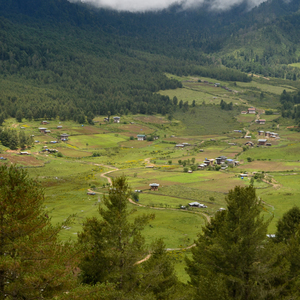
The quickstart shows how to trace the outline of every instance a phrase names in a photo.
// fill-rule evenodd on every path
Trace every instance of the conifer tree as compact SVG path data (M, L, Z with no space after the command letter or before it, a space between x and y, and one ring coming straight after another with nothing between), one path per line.
M281 291L281 285L275 286L279 279L285 278L288 270L288 264L282 257L273 244L266 239L267 227L270 220L265 222L262 216L260 216L261 206L261 202L256 196L254 187L250 185L249 187L235 187L235 189L230 191L228 195L225 199L227 203L227 210L216 213L210 224L203 228L203 233L200 234L196 243L196 247L192 249L193 259L187 259L187 271L191 278L191 284L195 287L196 299L267 299L268 296L275 296Z
M154 215L144 215L135 218L133 223L129 222L128 217L135 211L129 211L127 208L128 199L131 193L125 177L120 177L113 180L108 196L104 196L102 201L104 205L99 207L99 213L102 218L101 220L96 218L88 219L84 224L83 231L79 236L79 242L83 247L85 255L80 265L82 279L83 283L93 284L107 282L116 283L119 290L129 291L136 287L139 280L140 266L135 263L147 255L147 251L145 247L145 242L141 232L144 227Z
M47 214L43 209L43 190L38 182L29 178L27 172L14 166L7 167L5 164L0 167L0 299L51 299L55 296L67 290L73 286L74 280L72 272L74 260L71 254L74 252L73 247L67 243L63 244L58 240L58 233L61 229L61 225L55 227L51 225L51 221Z

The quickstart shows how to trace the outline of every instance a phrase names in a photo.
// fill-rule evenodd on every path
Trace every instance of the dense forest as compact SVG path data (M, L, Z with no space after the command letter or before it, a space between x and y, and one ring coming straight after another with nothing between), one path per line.
M250 12L242 5L236 6L232 10L223 12L212 12L205 8L193 11L183 11L176 5L157 13L138 13L118 12L93 8L87 5L70 3L66 0L59 1L55 0L49 1L36 0L14 1L0 2L0 73L2 77L0 105L0 118L15 117L18 111L24 118L49 119L58 117L62 120L71 119L81 123L87 122L91 123L95 115L136 113L147 114L171 114L174 109L173 103L168 97L157 94L159 90L181 88L181 82L168 78L163 73L169 73L181 76L190 74L215 78L217 80L248 81L252 78L244 74L251 72L294 80L298 79L299 71L287 64L298 61L298 42L295 38L299 26L297 15L292 13L300 8L297 1L284 2L277 0L264 3ZM251 43L251 47L244 48Z

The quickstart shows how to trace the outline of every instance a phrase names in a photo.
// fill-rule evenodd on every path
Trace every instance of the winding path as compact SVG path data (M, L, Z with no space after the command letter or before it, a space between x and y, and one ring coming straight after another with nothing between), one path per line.
M112 179L106 175L118 170L120 170L118 168L109 166L104 166L106 167L114 169L101 174L101 177L105 178L108 180L109 184L112 184ZM178 251L187 250L191 248L196 246L196 244L193 244L189 246L184 248L167 248L166 251ZM193 212L194 214L198 214L205 218L208 223L210 223L210 216L207 215L207 214L199 212ZM141 260L136 262L135 264L140 264L146 261L151 258L151 253L148 254L148 255ZM151 209L162 210L167 210L178 211L178 209L170 208L165 208L151 207L147 207ZM130 198L128 199L130 203L136 205L140 207L146 207L148 206L137 203ZM146 158L144 161L147 163L150 163L150 158ZM97 192L97 194L102 194L98 192ZM88 191L93 191L89 189ZM100 165L103 166L105 165Z

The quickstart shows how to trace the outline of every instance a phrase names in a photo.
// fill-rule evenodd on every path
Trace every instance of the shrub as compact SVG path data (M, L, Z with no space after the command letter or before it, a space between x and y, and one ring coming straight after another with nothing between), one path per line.
M58 152L57 155L57 157L63 157L63 154L60 152Z
M130 140L134 140L134 136L130 136Z
M188 168L186 166L183 170L184 172L188 172Z

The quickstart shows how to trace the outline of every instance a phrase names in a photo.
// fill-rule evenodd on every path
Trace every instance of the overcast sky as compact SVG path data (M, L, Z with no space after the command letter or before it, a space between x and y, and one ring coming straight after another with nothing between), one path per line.
M211 8L214 9L225 10L230 8L234 5L239 4L244 1L248 3L249 9L266 1L267 0L208 0L171 0L68 0L71 2L84 2L93 4L98 7L101 7L113 9L121 11L139 12L150 11L158 11L167 8L172 4L178 3L178 2L182 3L184 8L189 8L199 6L205 2L211 2Z

